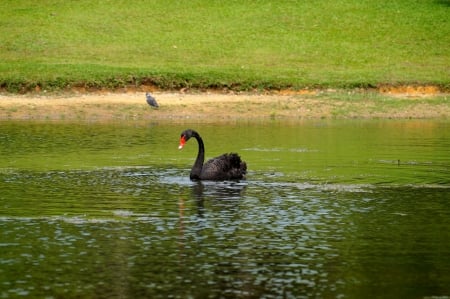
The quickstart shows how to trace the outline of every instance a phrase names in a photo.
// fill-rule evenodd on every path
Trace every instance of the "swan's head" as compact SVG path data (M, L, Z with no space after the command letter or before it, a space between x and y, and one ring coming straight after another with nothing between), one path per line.
M180 143L178 149L182 149L187 141L192 137L195 132L196 134L196 132L190 129L189 129L182 132L180 138Z

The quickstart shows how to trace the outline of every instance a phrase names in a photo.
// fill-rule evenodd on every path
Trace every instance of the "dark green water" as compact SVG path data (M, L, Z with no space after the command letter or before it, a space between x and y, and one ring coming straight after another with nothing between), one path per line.
M292 123L277 122L220 124L62 123L0 122L0 298L378 298L450 298L450 123L446 121L409 121L315 121ZM182 151L177 150L180 132L187 127L197 129L204 138L208 157L231 151L239 152L250 168L247 181L193 183L187 178L198 147L192 139Z

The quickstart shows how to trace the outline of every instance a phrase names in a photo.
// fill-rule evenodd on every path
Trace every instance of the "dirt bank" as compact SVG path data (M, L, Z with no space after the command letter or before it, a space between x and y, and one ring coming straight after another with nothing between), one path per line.
M300 119L335 118L448 118L450 114L450 106L447 95L406 90L399 92L391 90L372 92L349 92L329 90L325 91L306 90L297 92L285 91L267 94L226 94L214 92L190 93L176 92L155 92L154 95L160 105L159 109L150 108L146 103L144 93L135 91L119 93L106 92L86 93L68 93L57 95L30 94L24 95L0 95L0 120L76 120L97 121L120 120L173 120L226 121L240 119L289 119L296 120Z

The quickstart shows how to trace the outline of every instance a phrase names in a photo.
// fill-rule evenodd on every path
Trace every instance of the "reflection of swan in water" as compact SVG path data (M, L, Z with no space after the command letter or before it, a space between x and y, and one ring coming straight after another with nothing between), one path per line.
M234 182L230 181L216 182L203 182L199 181L194 184L192 189L194 196L199 196L210 197L216 200L221 200L240 199L244 190L246 189L247 183Z
M213 182L208 183L199 181L192 186L192 197L195 201L197 206L199 216L203 216L203 212L205 211L205 200L208 200L209 205L213 209L218 207L221 209L225 208L230 209L236 209L243 194L247 186L246 183L231 182L211 183Z
M200 181L192 183L191 187L191 194L190 198L195 201L195 205L197 209L197 215L199 218L203 218L206 210L205 205L206 200L208 204L208 209L213 213L218 210L220 211L225 210L233 212L228 215L234 215L238 208L242 195L246 188L247 184L235 182L209 183ZM186 200L182 196L179 201L179 227L181 239L185 238L184 237L185 224L184 222L186 207ZM222 218L226 219L227 217Z
M185 261L192 254L186 253L193 249L187 249L186 245L192 236L201 237L205 236L205 228L217 226L230 227L236 227L236 221L239 216L238 210L240 201L247 186L247 184L235 182L208 182L198 181L190 183L190 194L187 199L183 195L179 200L179 224L178 222L179 238L178 243L180 252L179 263L184 269ZM190 208L191 204L194 207Z

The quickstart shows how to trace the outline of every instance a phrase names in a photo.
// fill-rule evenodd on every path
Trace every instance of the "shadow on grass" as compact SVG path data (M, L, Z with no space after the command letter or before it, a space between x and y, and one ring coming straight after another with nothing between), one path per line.
M435 0L435 4L436 3L440 5L447 6L445 7L450 7L450 0Z

